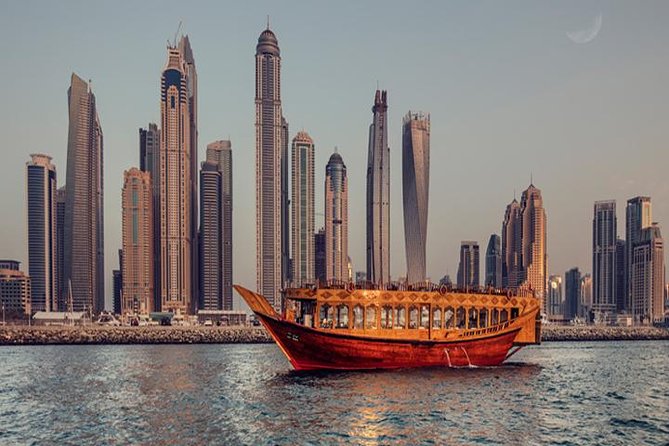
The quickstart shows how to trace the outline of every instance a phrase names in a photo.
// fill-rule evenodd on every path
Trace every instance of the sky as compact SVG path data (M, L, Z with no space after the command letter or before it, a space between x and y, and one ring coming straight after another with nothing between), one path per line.
M112 270L118 267L117 249L121 247L121 189L124 170L138 165L138 128L159 120L160 74L166 62L166 46L181 22L194 50L199 84L199 159L203 160L207 142L230 138L233 150L234 282L255 288L255 157L254 110L255 44L269 17L282 52L282 110L289 123L291 140L298 130L307 130L316 143L316 208L322 214L325 164L336 146L347 166L349 182L349 249L354 271L365 270L365 182L368 134L375 87L388 90L391 163L391 272L394 277L406 275L401 184L401 118L411 109L431 114L431 157L427 265L429 277L436 282L446 273L456 277L460 240L478 240L483 254L490 234L500 232L505 206L532 182L542 190L548 221L548 274L562 274L572 266L591 272L593 201L617 199L618 233L624 237L625 200L638 195L651 195L654 218L669 235L669 124L669 3L660 1L506 1L448 2L444 1L240 2L174 1L0 1L0 96L1 204L0 257L27 261L25 167L31 153L41 152L54 156L60 186L64 184L67 146L67 90L72 71L92 82L104 135L106 305L111 306ZM601 20L599 32L587 43L569 36L590 37ZM322 227L322 216L317 216L316 227Z

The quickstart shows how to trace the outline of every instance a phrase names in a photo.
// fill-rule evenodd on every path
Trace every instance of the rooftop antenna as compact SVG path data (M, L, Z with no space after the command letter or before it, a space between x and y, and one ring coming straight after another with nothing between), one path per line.
M533 185L533 174L531 171L531 179L530 184Z
M178 35L182 27L182 21L180 21L176 32L175 32L173 44L173 47L176 47L176 43Z
M267 30L271 29L270 28L270 16L268 13L267 18Z
M338 153L338 148L335 144L334 151L336 153Z
M516 191L515 187L513 192L514 196L514 202L516 199Z

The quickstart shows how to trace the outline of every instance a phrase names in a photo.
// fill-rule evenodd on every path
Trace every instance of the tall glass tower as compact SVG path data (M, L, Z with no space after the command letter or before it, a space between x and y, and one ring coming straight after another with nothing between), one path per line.
M255 96L256 118L256 226L257 253L256 257L257 289L277 310L281 310L281 290L287 275L288 258L287 209L287 155L288 125L282 114L280 87L281 58L277 38L269 27L260 34L256 48L256 75Z
M390 282L390 172L390 152L387 136L387 91L376 90L373 111L373 121L369 129L369 137L367 175L367 240L366 244L367 274L367 280L377 284L382 284Z
M57 220L56 207L57 191L55 167L50 156L41 154L31 154L31 161L26 164L28 246L28 269L31 280L31 311L56 311L58 294L56 222Z
M70 87L68 91L69 118L64 233L64 246L63 289L67 291L71 287L72 310L100 312L105 309L104 278L103 153L103 135L96 109L96 102L90 84L73 73ZM65 298L68 302L69 291L65 292Z
M426 244L429 190L430 146L430 116L419 112L415 113L410 112L403 118L402 133L402 176L405 246L407 266L407 280L409 284L426 281Z
M190 65L186 56L190 51L190 46L184 36L179 45L168 46L168 59L161 77L161 109L159 171L159 206L157 210L160 223L160 291L162 311L168 311L178 313L189 313L192 309L192 297L195 290L193 286L193 271L198 270L193 266L194 232L193 226L197 223L192 212L198 207L192 204L194 193L192 189L196 181L192 179L193 165L193 157L197 157L191 133L193 129L194 81L190 76L195 70Z
M326 280L332 280L347 281L349 276L348 267L348 185L346 167L340 154L335 151L330 157L326 166L325 185L325 246L326 268Z
M313 281L315 277L314 240L314 201L315 197L314 188L314 143L308 133L302 131L297 133L292 143L292 197L291 201L292 221L292 255L293 273L292 280L299 285L304 280Z
M615 257L616 251L617 229L616 204L614 200L594 202L593 231L593 267L592 271L593 285L592 308L598 317L606 315L610 318L616 309L615 288L615 272L616 264Z

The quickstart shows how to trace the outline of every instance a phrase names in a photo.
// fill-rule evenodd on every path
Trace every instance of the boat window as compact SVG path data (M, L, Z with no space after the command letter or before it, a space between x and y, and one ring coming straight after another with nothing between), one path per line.
M406 326L406 310L405 306L401 305L403 306L397 306L395 309L395 322L394 327L397 329L404 329Z
M321 328L333 328L334 309L328 304L323 304L320 308L320 317L321 325L320 323Z
M466 312L464 308L463 307L459 307L457 308L456 317L456 327L459 329L464 329L466 326Z
M481 309L479 312L479 324L480 328L484 328L488 326L487 321L488 316L488 312L487 309Z
M448 306L450 307L445 308L444 313L444 328L453 328L455 320L454 315L455 317L455 312L453 308L453 307Z
M348 306L344 304L337 305L337 323L336 327L341 329L342 328L348 328L349 318L349 310Z
M387 329L392 328L392 322L393 308L390 306L383 306L381 310L381 328Z
M437 306L433 311L433 319L432 328L435 329L441 329L441 309Z
M500 313L500 323L503 323L508 321L508 311L505 309L503 309Z
M422 307L421 308L420 328L425 329L429 329L430 319L430 314L429 307L426 303L420 306Z
M376 307L374 305L366 307L365 324L365 328L368 329L375 329L377 328L377 324Z
M491 325L495 325L499 324L499 310L496 308L494 308L491 312Z
M356 329L362 329L363 327L363 316L364 310L362 306L360 305L356 305L353 310L353 327Z
M412 329L416 329L418 326L418 309L417 307L413 305L409 307L409 328Z
M511 320L516 319L519 315L519 308L515 307L511 309Z
M468 328L472 329L473 328L477 328L478 322L478 312L475 308L471 308L469 311L469 315L468 320L469 318L468 324Z

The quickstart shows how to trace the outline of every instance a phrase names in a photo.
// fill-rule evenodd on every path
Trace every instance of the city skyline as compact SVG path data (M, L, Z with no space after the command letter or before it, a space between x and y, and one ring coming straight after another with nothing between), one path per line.
M577 184L567 184L562 179L558 182L545 168L535 165L519 165L509 169L508 164L500 177L499 187L508 198L514 188L527 183L530 172L533 172L537 182L543 189L551 219L551 229L548 236L555 239L549 242L551 258L549 269L551 273L560 273L572 266L578 266L585 272L589 271L590 232L589 228L590 212L593 200L613 198L621 202L638 195L651 195L657 204L655 211L657 220L661 223L666 220L667 211L661 204L666 198L667 192L659 177L652 174L656 166L647 166L642 174L635 175L633 171L636 162L630 157L629 164L617 172L618 181L614 183L604 177L586 190L583 196L572 196ZM433 156L439 156L434 165L441 161L450 180L444 183L444 179L433 178L432 189L445 191L445 197L430 205L430 219L428 239L435 242L428 250L428 275L434 280L449 271L452 276L458 259L452 253L457 251L445 247L456 245L462 238L472 238L484 241L489 234L499 230L499 215L506 200L497 198L497 192L475 189L465 194L457 193L457 169L442 162L450 159L456 165L460 165L470 160L461 145L454 143L458 138L444 138L445 127L455 125L457 134L458 128L457 123L465 120L473 103L467 100L448 101L453 110L449 112L450 120L444 116L444 108L431 105L419 91L416 99L415 95L408 105L415 106L430 110L433 116L433 141L433 148L438 140L442 153L433 152ZM389 113L389 135L391 151L391 196L395 198L395 206L391 207L391 273L394 278L404 275L405 270L403 254L403 231L401 223L401 207L398 202L401 193L398 187L399 173L399 128L400 112L407 104L406 97L417 94L411 92L408 84L386 79L382 74L370 71L371 78L365 87L361 98L358 102L345 101L346 108L355 109L352 114L358 117L362 115L363 128L368 122L368 97L378 75L384 88L387 87L393 100ZM357 154L366 144L364 130L361 137L357 124L353 129L344 128L345 132L354 136L345 137L353 143L343 143L338 140L341 136L334 137L317 124L313 128L318 141L323 140L323 146L338 143L342 147L346 147L346 151L342 153L349 162L349 176L351 180L350 190L360 194L360 186L364 179L364 173L360 172L361 157ZM26 160L26 155L38 150L54 155L55 163L61 173L60 179L65 169L63 144L57 144L58 139L62 141L62 127L56 130L56 124L63 119L55 115L49 115L46 121L50 122L46 127L45 131L52 127L58 137L43 137L36 140L35 135L26 135L25 141L10 146L17 147L12 152L21 150L20 155L21 160L18 164L11 160L16 154L11 154L10 161L14 169ZM111 210L120 215L120 183L122 170L110 171L106 166L105 171L106 184L106 211L107 216L105 237L111 234L112 239L107 241L106 252L115 252L120 245L118 236L120 232L119 215L109 215ZM293 85L301 79L295 77L296 70L303 65L307 56L288 25L289 21L284 17L276 18L273 13L273 25L286 48L290 48L290 62L287 66L294 65L291 72L292 78L285 76L285 83L289 82ZM105 161L111 160L112 167L116 164L125 168L134 164L136 144L126 147L118 142L121 132L107 130L105 136L115 138L114 151L105 153ZM14 257L21 260L26 264L25 244L25 230L22 226L22 219L8 222L12 238L21 239L14 242L9 239L3 240L3 245L8 247L4 257ZM223 127L209 125L206 131L216 136L206 139L211 140L231 132L233 138L237 140L236 128L244 128L240 140L248 142L248 135L252 135L252 126L249 122L248 114L244 112L244 127L235 126L234 121L230 121L230 125L224 120ZM151 54L138 65L139 71L147 71L153 79L147 88L150 96L146 104L137 104L139 109L156 109L155 86L156 73L162 62L157 65L148 62L155 59L155 54ZM240 246L237 250L236 259L240 259L241 267L237 268L240 274L235 276L235 281L250 284L249 275L254 273L253 262L248 263L247 249ZM112 79L105 80L103 72L86 68L83 72L94 79L94 88L98 97L100 90L109 91L120 85ZM351 235L353 240L351 256L353 260L354 270L363 269L364 259L358 248L361 238L359 230L354 230ZM242 246L252 244L245 229L255 217L243 214L238 217L242 222L240 231L235 233L235 239L239 239ZM603 32L590 46L577 47L568 42L572 51L586 53L598 48L614 36ZM106 93L105 101L98 99L106 128L106 115L113 116L115 101ZM286 83L283 94L285 104L290 104L291 110L297 110L300 105L306 106L307 102L296 100L296 95L287 93L291 87ZM253 42L264 20L264 13L258 13L254 19L256 24L249 30L244 30L244 35L254 34L250 41ZM57 108L62 111L64 107L63 79L67 79L68 73L61 74L55 102L61 104ZM19 200L15 203L9 202L10 215L25 215L23 200ZM141 119L134 119L132 125L133 130L143 122L155 121L156 111L143 113ZM252 171L252 164L248 164L248 158L241 158L239 171L243 177L248 177ZM351 196L351 216L359 216L361 209L359 197ZM479 149L472 152L492 157L491 164L496 164L492 148L486 148L483 143ZM104 276L110 289L111 276L109 273L116 263L115 259L108 258L106 264L107 271ZM481 137L470 134L462 140L469 141L465 146L479 145L482 141ZM151 52L163 56L164 36L156 36L161 38L161 44L153 46ZM504 149L505 155L514 158L514 151L509 149L508 140L503 138L500 142ZM196 45L199 55L202 47L212 44L210 40L198 37ZM546 146L536 145L540 150L538 159L545 163L548 157L542 153L548 153ZM501 87L477 79L476 85L495 90ZM590 152L584 152L582 160L587 164L588 159L600 152L593 148ZM484 126L484 133L499 134L495 129L496 123L489 126L487 122ZM216 87L210 80L207 89L207 93L217 95ZM324 154L317 154L316 166L325 165ZM608 145L606 151L622 151L622 145L618 145ZM609 15L615 16L614 12L604 12L605 29L609 24ZM221 121L220 113L206 118L208 122ZM576 166L570 171L576 179L583 170ZM450 88L459 87L463 82L449 79ZM235 63L249 65L249 60L241 58L234 58ZM473 235L468 233L468 226L471 221L476 221ZM648 138L644 136L645 145L641 144L641 151L649 151ZM461 216L453 216L454 212L446 212L453 208L462 209ZM650 153L655 153L657 162L666 154L658 150ZM248 40L245 36L244 42L236 45L248 50ZM126 138L135 140L136 130L127 131L122 133L132 133ZM485 203L485 210L475 209L474 203ZM627 135L625 147L630 147L630 141L637 141ZM479 172L481 176L485 175L487 167L481 165ZM39 116L43 111L30 108L28 110L35 113ZM565 240L573 240L572 247L566 246ZM186 20L186 27L190 34L194 33ZM298 126L305 118L303 113L298 119ZM111 293L107 291L107 303L109 307ZM249 184L241 180L242 190ZM170 35L174 30L165 30L164 35ZM635 181L634 185L626 183L629 178ZM344 89L335 87L338 93L344 93ZM77 63L76 59L70 58L69 64ZM523 145L531 143L527 140L522 137ZM216 42L215 47L220 48L223 43ZM219 100L228 102L224 94ZM2 134L12 134L11 128ZM360 226L361 222L359 217L355 223ZM353 93L358 94L360 89L354 89ZM250 90L244 89L247 97ZM317 175L323 174L316 168ZM321 183L317 176L316 184ZM567 196L574 198L566 201ZM99 54L94 60L100 60ZM200 82L200 91L204 87ZM17 122L11 118L8 122ZM249 198L242 195L244 201ZM127 112L131 117L134 112ZM131 150L134 155L127 155ZM560 52L561 61L564 54ZM195 27L198 32L204 31ZM114 128L119 127L116 121ZM201 154L204 148L199 147ZM443 256L441 252L449 253ZM13 177L8 173L7 178ZM207 58L211 60L211 53ZM199 60L205 58L200 55ZM201 122L200 127L205 128Z

